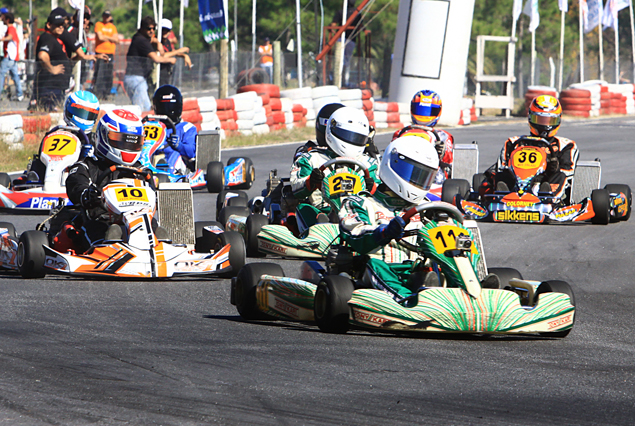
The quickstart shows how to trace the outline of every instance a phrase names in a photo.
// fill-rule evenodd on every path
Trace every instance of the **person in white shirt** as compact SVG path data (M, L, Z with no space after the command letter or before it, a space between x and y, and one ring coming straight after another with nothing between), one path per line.
M0 64L0 95L4 88L4 82L6 73L9 72L13 80L16 87L16 94L18 102L24 99L20 78L18 72L17 61L20 60L19 51L19 44L20 42L17 31L14 25L14 17L12 13L8 12L3 14L1 18L7 29L6 35L2 38L4 58Z

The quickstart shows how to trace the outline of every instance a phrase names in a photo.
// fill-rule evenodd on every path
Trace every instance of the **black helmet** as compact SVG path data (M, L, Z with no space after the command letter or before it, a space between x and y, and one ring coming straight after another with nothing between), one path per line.
M174 123L180 122L183 108L183 98L181 92L175 87L171 85L163 85L156 90L153 97L153 102L155 114L168 116Z
M327 146L325 138L326 129L326 125L331 115L337 110L345 106L340 103L331 103L322 107L317 115L315 123L316 137L319 146L325 147Z

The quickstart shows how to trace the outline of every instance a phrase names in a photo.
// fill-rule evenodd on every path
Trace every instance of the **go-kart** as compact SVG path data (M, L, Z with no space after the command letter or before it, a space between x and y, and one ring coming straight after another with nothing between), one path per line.
M233 157L229 159L225 167L222 162L216 161L209 162L205 171L201 169L191 171L181 158L171 168L162 155L154 155L165 145L167 134L165 130L169 129L175 134L175 125L169 117L162 115L149 115L143 118L145 138L141 156L139 160L144 167L150 170L156 175L160 182L189 182L192 189L207 188L210 193L220 193L224 188L235 189L250 189L255 179L255 169L251 160L246 157Z
M217 233L215 226L206 226L196 232L200 234L193 246L182 242L173 242L167 229L163 228L157 218L157 202L165 186L169 190L174 186L185 185L191 197L191 189L185 184L163 183L156 192L152 174L145 170L122 166L113 166L99 176L96 182L98 188L111 173L117 172L132 177L116 178L102 188L102 207L108 212L103 215L111 218L104 240L96 243L81 252L79 244L68 244L73 240L77 241L78 227L70 226L79 215L89 215L75 206L61 208L34 230L23 232L18 238L12 223L0 223L1 244L0 249L0 268L16 270L25 278L39 278L48 273L56 273L80 276L145 279L166 278L189 275L234 275L245 264L245 252L244 243L241 236L233 232ZM176 216L180 212L170 212Z
M389 293L376 289L372 282L384 282L372 267L374 261L365 256L354 256L345 245L340 245L336 254L328 258L324 268L317 261L306 261L302 264L300 278L288 278L278 264L251 263L244 266L232 282L231 300L242 317L249 320L264 320L277 319L316 322L321 331L343 333L352 325L372 330L445 333L508 334L537 334L555 337L565 337L573 327L575 316L575 303L571 288L565 281L525 281L519 272L511 268L490 268L485 276L482 247L475 221L464 221L462 213L455 207L443 202L428 202L412 208L401 215L406 222L419 213L423 227L405 233L416 234L416 244L400 242L418 253L418 260L389 265L407 287L415 290L413 295L397 301Z
M450 179L445 181L442 190L442 200L456 205L467 217L483 221L522 223L575 222L590 221L595 224L606 224L612 221L627 221L631 214L632 196L630 186L622 184L609 184L599 190L600 168L599 161L581 166L579 161L572 183L566 187L563 197L557 197L550 192L541 192L540 185L541 179L551 153L548 142L538 137L523 136L516 143L516 147L510 155L509 169L516 181L515 186L508 191L479 194L479 189L486 178L485 174L477 174L473 175L472 190L469 181L462 179Z
M305 220L294 212L297 203L290 192L291 187L284 182L280 182L268 196L257 198L248 203L246 194L228 192L219 194L219 200L223 200L219 214L218 221L224 225L226 229L236 231L244 236L248 255L258 257L269 254L290 258L317 259L324 259L332 245L338 244L340 231L337 223L317 223L307 227ZM320 168L325 174L322 185L322 198L327 201L335 215L341 206L341 199L345 196L367 190L365 181L370 175L366 166L357 160L349 158L339 157L326 162ZM368 191L374 193L376 185ZM250 204L251 208L244 206Z
M89 143L84 133L77 128L66 126L58 126L50 131L42 141L39 152L30 162L25 172L0 173L0 208L6 208L33 211L48 211L58 206L62 202L66 204L70 204L66 192L65 183L67 175L67 168L76 162L80 156L82 145Z

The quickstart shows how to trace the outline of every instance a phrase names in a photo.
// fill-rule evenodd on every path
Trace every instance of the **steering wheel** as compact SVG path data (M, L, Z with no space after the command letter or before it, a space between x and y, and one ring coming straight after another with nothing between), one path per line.
M320 166L319 170L323 171L328 168L333 170L333 166L341 164L354 165L365 173L364 174L365 180L370 178L370 174L367 166L361 162L357 160L352 158L343 157L339 157L330 160ZM377 188L376 182L373 182L373 187L369 190L371 194L374 194Z
M177 134L176 133L175 125L174 123L168 116L164 115L148 115L142 119L142 123L144 123L144 124L148 121L153 120L161 122L165 124L167 128L171 130L173 135Z
M101 173L95 181L95 185L99 188L101 188L101 185L105 178L111 175L116 171L123 172L137 177L148 182L153 190L157 189L151 172L146 169L142 169L134 167L128 166L118 165L114 165L109 168Z
M438 210L447 213L455 219L462 224L463 222L463 216L461 212L454 205L444 202L439 201L437 202L431 202L423 203L411 208L402 214L402 218L407 224L411 219L411 218L417 214L421 214L427 210Z

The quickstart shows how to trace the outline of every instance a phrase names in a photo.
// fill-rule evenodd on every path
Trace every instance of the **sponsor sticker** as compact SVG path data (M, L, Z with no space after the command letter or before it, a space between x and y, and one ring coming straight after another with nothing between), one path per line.
M260 240L259 243L259 248L264 249L262 250L267 250L281 254L286 254L287 250L287 248L274 244Z
M462 200L461 202L461 206L464 212L478 219L486 217L488 213L486 209L479 205L468 201Z
M495 212L494 220L498 222L541 222L541 214L538 212L531 212L511 210L503 210Z
M204 229L215 234L222 234L224 231L219 227L215 225L211 225L209 226L205 226Z
M275 297L274 300L274 309L285 314L285 315L289 316L293 318L299 318L298 313L299 308L279 298Z
M553 329L569 323L572 321L572 314L570 314L563 317L548 322L548 329Z

